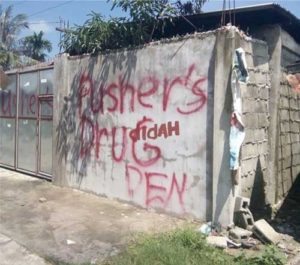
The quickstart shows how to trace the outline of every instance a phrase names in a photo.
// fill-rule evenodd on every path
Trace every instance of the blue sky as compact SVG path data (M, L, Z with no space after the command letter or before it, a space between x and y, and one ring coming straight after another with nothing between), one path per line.
M53 50L50 55L52 57L60 51L58 45L60 37L60 33L54 29L60 26L60 20L63 21L71 26L75 24L82 25L88 18L87 14L88 14L92 11L100 13L106 17L123 15L120 10L110 11L111 3L109 3L105 0L100 0L86 1L80 0L58 1L54 0L50 1L46 0L35 1L23 0L0 0L0 4L5 8L9 5L14 5L14 14L23 13L27 15L30 27L30 29L22 31L21 36L31 35L34 31L38 32L43 29L46 38L52 42L53 46ZM300 0L279 0L274 1L300 18ZM209 2L204 5L203 11L222 10L223 0L209 0ZM253 1L245 0L236 0L236 6L239 7L272 2L273 1L252 0Z

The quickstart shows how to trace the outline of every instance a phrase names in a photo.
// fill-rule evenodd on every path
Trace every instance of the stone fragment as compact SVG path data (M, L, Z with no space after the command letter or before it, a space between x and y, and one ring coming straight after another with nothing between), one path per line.
M67 239L67 245L72 245L76 244L76 242L72 240Z
M245 240L248 240L249 238L252 234L252 232L238 227L235 227L229 231L229 238L235 242L238 243L240 243Z
M220 236L208 236L206 239L207 243L210 245L220 248L226 248L227 246L227 241L226 237Z
M44 197L40 197L42 198L39 198L39 202L43 203L47 201L48 200Z
M253 228L253 233L264 243L271 243L275 244L279 243L280 239L280 235L263 219L262 219L255 222Z

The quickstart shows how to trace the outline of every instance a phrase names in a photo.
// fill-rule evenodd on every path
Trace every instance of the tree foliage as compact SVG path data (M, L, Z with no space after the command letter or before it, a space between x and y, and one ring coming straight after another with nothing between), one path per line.
M32 36L26 36L22 41L22 47L24 55L30 57L35 60L40 61L45 61L47 55L46 55L45 51L49 52L52 50L52 46L50 41L43 38L44 32L43 34L43 30L38 33L34 32Z
M12 4L5 9L4 10L0 4L0 63L4 70L6 69L17 66L19 62L19 58L17 46L18 40L18 36L21 30L28 27L27 18L25 14L19 14L15 16L12 15L13 9Z
M28 26L27 20L27 16L24 14L19 14L15 16L12 15L13 7L12 5L8 6L6 9L2 9L2 7L0 4L0 32L1 46L7 49L7 50L11 50L15 47L18 35L22 29L27 28Z
M173 3L169 0L107 0L112 2L112 9L119 8L128 14L129 17L112 18L106 19L98 13L92 12L89 16L90 18L81 26L77 26L65 31L63 38L60 44L61 48L72 55L87 53L95 54L104 50L135 46L147 43L154 39L154 33L161 33L158 35L163 35L166 22L172 22L172 19L176 16L200 12L202 5L208 0L193 0L183 2L179 0Z
M189 15L197 13L201 13L202 11L202 9L203 5L209 0L194 0L183 2L179 0L176 2L176 6L180 14L185 15Z

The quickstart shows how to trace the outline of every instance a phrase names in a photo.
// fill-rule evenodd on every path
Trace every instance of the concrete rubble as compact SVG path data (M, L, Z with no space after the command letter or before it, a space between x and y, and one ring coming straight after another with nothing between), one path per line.
M250 199L238 196L236 199L234 210L235 218L235 225L227 229L221 228L219 224L215 224L212 222L205 223L197 230L208 237L206 239L208 244L221 248L239 248L257 250L261 249L261 244L274 244L291 259L290 265L296 265L300 260L300 245L289 235L292 230L290 229L288 224L275 225L276 229L281 232L290 232L287 234L281 234L275 231L271 225L266 220L262 219L255 222L250 209ZM277 218L275 224L281 219ZM239 218L236 218L237 214L239 214ZM246 218L250 216L250 221Z
M237 196L235 201L234 216L234 224L238 226L245 229L250 230L252 229L254 223L254 219L252 214L249 208L250 204L250 199L243 197Z
M220 248L226 248L227 246L227 241L226 237L220 236L208 236L206 239L207 243L210 245Z
M252 232L241 228L239 227L235 227L229 231L229 238L233 240L233 241L237 243L241 243L244 240L248 240L249 238L252 234Z
M275 244L275 245L279 243L281 239L279 234L263 219L259 220L254 223L253 232L263 243L270 243Z

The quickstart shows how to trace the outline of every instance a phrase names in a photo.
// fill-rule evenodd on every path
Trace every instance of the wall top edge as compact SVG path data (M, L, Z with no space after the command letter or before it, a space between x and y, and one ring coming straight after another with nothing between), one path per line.
M119 49L111 50L107 50L94 55L86 53L86 54L72 56L67 53L63 53L58 55L56 58L65 57L69 60L83 59L87 57L95 57L101 55L110 55L116 53L138 50L140 50L146 48L165 44L174 43L190 39L204 39L211 36L216 35L220 33L225 33L231 31L237 32L238 33L240 37L249 42L253 42L257 43L266 44L263 40L253 39L237 28L237 27L229 25L228 26L224 26L216 29L214 30L202 32L196 32L192 34L187 34L183 36L178 36L174 37L151 42L149 43L138 46L130 47Z
M32 72L42 70L50 69L54 67L54 61L50 61L50 62L41 63L29 66L25 66L13 69L4 72L7 74L12 74L21 73Z

